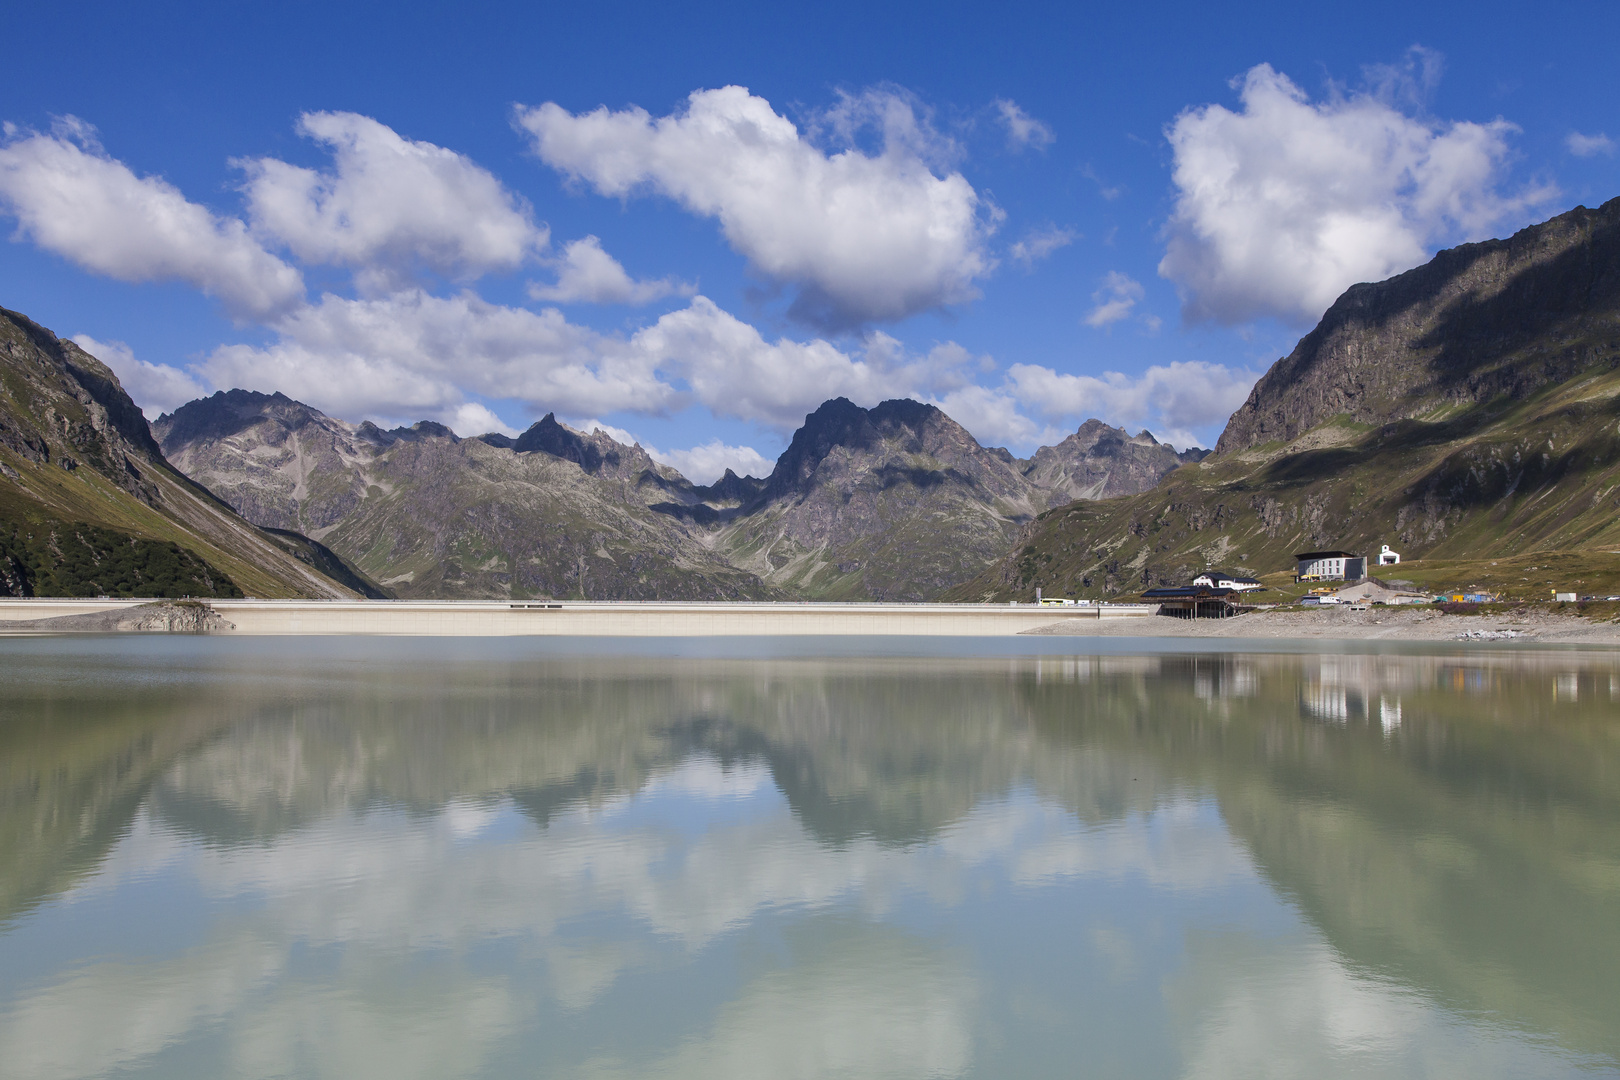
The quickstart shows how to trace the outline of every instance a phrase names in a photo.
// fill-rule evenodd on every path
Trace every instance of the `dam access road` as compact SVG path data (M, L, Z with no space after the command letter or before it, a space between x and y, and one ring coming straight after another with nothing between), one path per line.
M346 635L502 636L521 635L656 637L699 636L872 635L999 636L1039 631L1061 632L1071 624L1153 616L1156 606L1127 604L1088 605L777 602L497 601L346 601L245 599L201 601L223 621L208 632L260 635ZM0 598L0 634L15 623L14 632L52 633L48 620L70 616L108 615L106 630L113 631L124 612L153 600ZM79 633L91 628L90 620L78 619L60 630Z

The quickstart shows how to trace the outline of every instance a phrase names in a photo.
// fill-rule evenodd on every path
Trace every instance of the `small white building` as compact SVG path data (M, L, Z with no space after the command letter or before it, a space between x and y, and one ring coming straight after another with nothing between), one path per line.
M1381 546L1381 550L1377 558L1377 566L1391 566L1399 564L1401 560L1401 555L1397 552L1393 551L1387 544Z
M1243 592L1264 588L1263 584L1256 578L1240 575L1233 572L1221 570L1209 570L1192 579L1191 585L1213 588L1223 588Z

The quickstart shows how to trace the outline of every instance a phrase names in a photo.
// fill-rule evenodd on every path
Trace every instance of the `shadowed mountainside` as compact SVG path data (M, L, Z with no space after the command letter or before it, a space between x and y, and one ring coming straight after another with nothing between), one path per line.
M0 308L0 595L83 596L279 596L348 597L358 592L331 579L303 537L280 537L258 529L168 463L139 411L107 367L75 345L17 313Z
M1501 399L1522 401L1547 387L1614 360L1616 317L1620 310L1620 198L1592 211L1581 207L1511 236L1441 251L1427 264L1377 284L1357 284L1346 291L1290 354L1272 366L1230 420L1215 448L1220 455L1293 440L1331 419L1374 425L1451 415Z

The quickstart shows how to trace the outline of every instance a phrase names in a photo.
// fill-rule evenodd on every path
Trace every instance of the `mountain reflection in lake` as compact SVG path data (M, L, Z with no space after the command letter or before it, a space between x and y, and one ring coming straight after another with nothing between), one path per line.
M821 659L563 655L535 641L116 639L0 641L0 1072L12 1078L101 1076L564 1077L1535 1076L1620 1075L1620 656L1538 651L1322 655L1175 654Z

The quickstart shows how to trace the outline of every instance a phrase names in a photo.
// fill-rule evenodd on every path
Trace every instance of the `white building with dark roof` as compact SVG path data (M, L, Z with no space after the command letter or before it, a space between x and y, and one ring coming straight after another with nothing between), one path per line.
M1191 585L1222 589L1230 589L1241 592L1264 588L1262 582L1255 578L1223 570L1208 570L1192 579Z

